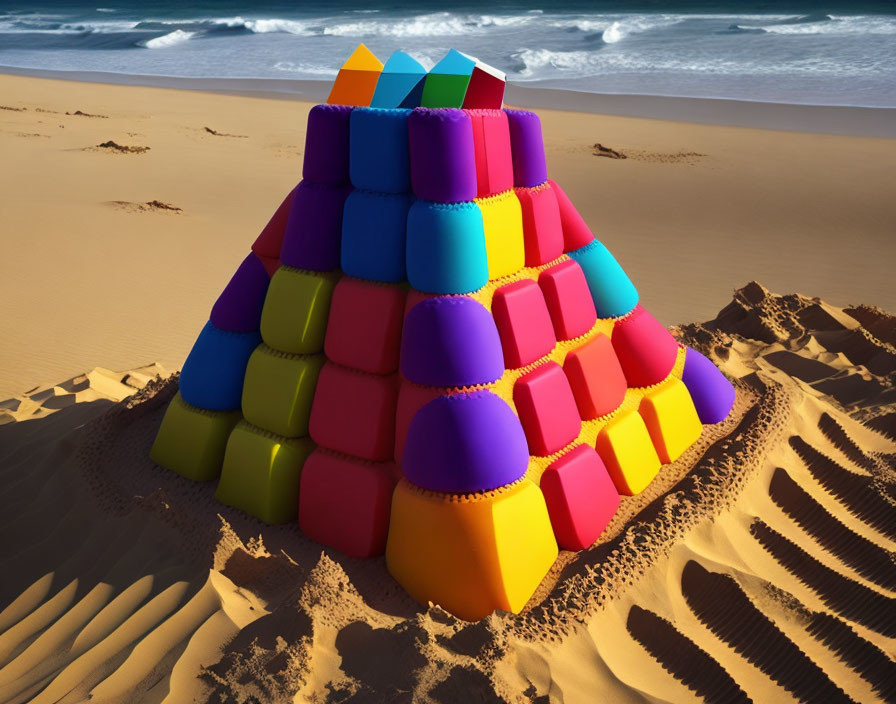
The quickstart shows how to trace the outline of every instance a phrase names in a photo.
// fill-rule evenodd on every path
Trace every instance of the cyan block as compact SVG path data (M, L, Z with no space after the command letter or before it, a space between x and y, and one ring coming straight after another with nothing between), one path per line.
M410 169L407 119L412 110L365 108L357 108L352 112L350 135L350 169L351 181L355 188L390 193L401 193L410 191Z
M403 281L406 277L405 254L407 218L413 197L409 194L388 194L370 191L354 190L347 198L343 215L342 249L341 266L344 273L357 278L392 283Z
M261 341L259 332L238 333L220 330L209 321L201 332L183 366L180 378L180 391L184 401L193 406L207 410L228 411L240 409L243 384L247 364L250 356Z
M447 294L461 294L475 291L483 287L489 279L482 211L474 202L444 204L418 200L411 206L407 220L407 277L413 288L425 292Z
M396 51L387 61L379 77L370 106L376 108L411 108L419 106L427 71L420 63L404 52Z
M608 249L599 240L595 240L582 248L566 253L574 260L579 263L585 275L595 306L599 318L617 317L629 313L637 304L639 299L637 291L629 278Z

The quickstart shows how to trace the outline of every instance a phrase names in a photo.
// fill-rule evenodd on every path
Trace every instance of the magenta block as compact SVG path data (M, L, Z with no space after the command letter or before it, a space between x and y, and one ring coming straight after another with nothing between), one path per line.
M270 279L264 264L255 254L250 253L243 261L213 306L209 320L216 328L233 332L251 332L259 329L262 310Z
M505 364L508 369L515 369L529 365L552 351L556 343L552 321L541 290L535 282L529 279L524 279L501 287L494 294L492 305L492 312L501 340Z
M682 379L690 394L701 422L705 424L712 424L720 422L728 416L735 401L736 395L734 387L712 361L694 349L687 348Z
M402 332L401 371L409 381L427 386L448 387L469 386L493 382L503 375L504 366L500 340L493 318L481 304L469 298L444 296L424 299L415 305L406 315Z
M344 186L328 186L302 181L295 190L293 201L286 227L280 257L282 264L296 268L317 271L330 271L340 267L341 235L344 203L352 188Z
M673 368L677 357L678 345L671 333L638 304L629 315L619 320L614 327L611 339L613 347L630 387L646 387L658 383L667 377Z
M569 340L585 334L592 328L597 319L595 307L587 281L579 264L573 260L566 260L540 272L538 283L541 288L553 322L555 332L558 340Z
M350 117L353 108L349 106L321 104L313 107L309 113L307 124L303 169L303 179L314 183L334 186L349 184Z
M553 462L543 473L540 484L548 510L556 540L560 548L575 551L589 547L598 538L614 515L619 504L619 495L600 457L594 449L586 445L580 445Z
M423 406L410 422L402 460L402 470L407 479L418 486L438 492L464 493L487 491L517 480L525 473L528 463L526 439L517 418L506 402L488 390L439 397Z
M514 181L516 187L533 187L541 185L547 181L547 171L540 119L536 113L530 111L505 109L509 122L513 164Z
M411 183L414 194L421 199L443 203L455 203L474 200L477 193L477 179L472 124L469 115L461 109L442 108L436 109L416 108L408 119Z
M556 362L550 361L525 374L514 385L513 397L532 455L546 456L558 451L574 440L581 430L581 421L570 384L562 369Z

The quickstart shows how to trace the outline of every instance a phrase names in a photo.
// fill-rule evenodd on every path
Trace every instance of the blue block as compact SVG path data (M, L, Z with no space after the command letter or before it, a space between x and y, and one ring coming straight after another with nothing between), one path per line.
M231 411L240 409L244 376L250 355L262 341L259 332L238 333L218 329L208 322L199 335L182 369L180 379L180 392L183 399L192 406L213 411Z
M408 133L408 117L412 111L403 109L385 109L360 107L352 112L350 127L350 178L355 188L390 193L403 193L411 190Z
M369 191L355 190L347 198L343 214L342 247L341 266L344 273L357 278L392 283L404 281L406 277L405 256L407 217L413 198L410 194L389 194Z
M406 53L397 50L386 62L378 80L370 106L376 108L418 107L426 72L422 65Z
M431 70L430 73L435 74L460 75L471 75L476 63L475 59L455 49L451 49Z
M413 288L424 292L444 294L460 294L473 292L483 287L489 280L482 212L474 202L445 204L419 200L413 204L408 215L407 228L407 277Z
M637 305L639 298L637 291L627 275L606 247L598 239L581 248L567 253L574 260L578 262L585 274L599 318L617 317L627 314Z

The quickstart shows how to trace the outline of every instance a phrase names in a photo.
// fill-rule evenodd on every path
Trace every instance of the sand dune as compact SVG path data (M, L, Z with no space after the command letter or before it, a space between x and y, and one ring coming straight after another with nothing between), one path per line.
M4 486L1 523L7 549L0 561L0 701L25 702L345 701L672 702L859 702L896 701L896 405L893 401L894 317L870 307L840 308L799 295L777 296L754 282L741 289L713 321L678 327L679 338L709 354L738 383L739 399L731 419L706 431L698 444L637 497L624 498L619 515L592 548L577 554L565 553L521 615L497 613L478 623L460 622L437 607L420 608L390 579L382 559L355 560L307 541L295 526L270 527L213 501L213 484L193 484L150 463L148 450L178 377L154 378L155 366L124 376L97 370L81 378L32 392L7 407L0 433L0 472Z

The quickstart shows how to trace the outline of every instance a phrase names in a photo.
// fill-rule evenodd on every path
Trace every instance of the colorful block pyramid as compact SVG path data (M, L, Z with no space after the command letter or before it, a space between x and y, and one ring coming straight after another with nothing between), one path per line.
M330 99L341 104L316 106L309 115L302 180L285 199L222 294L183 368L180 391L165 414L151 456L155 461L195 481L220 477L217 498L270 523L294 521L308 537L357 558L382 554L393 577L422 604L432 600L463 619L480 619L495 609L521 610L562 550L582 550L597 541L625 496L638 493L699 438L703 424L724 421L734 404L734 388L708 358L682 346L641 306L636 288L547 172L539 118L528 111L500 110L499 91L479 81L476 60L453 51L428 74L419 97L420 73L407 55L394 54L378 82L370 80L377 65L359 48L340 73Z

